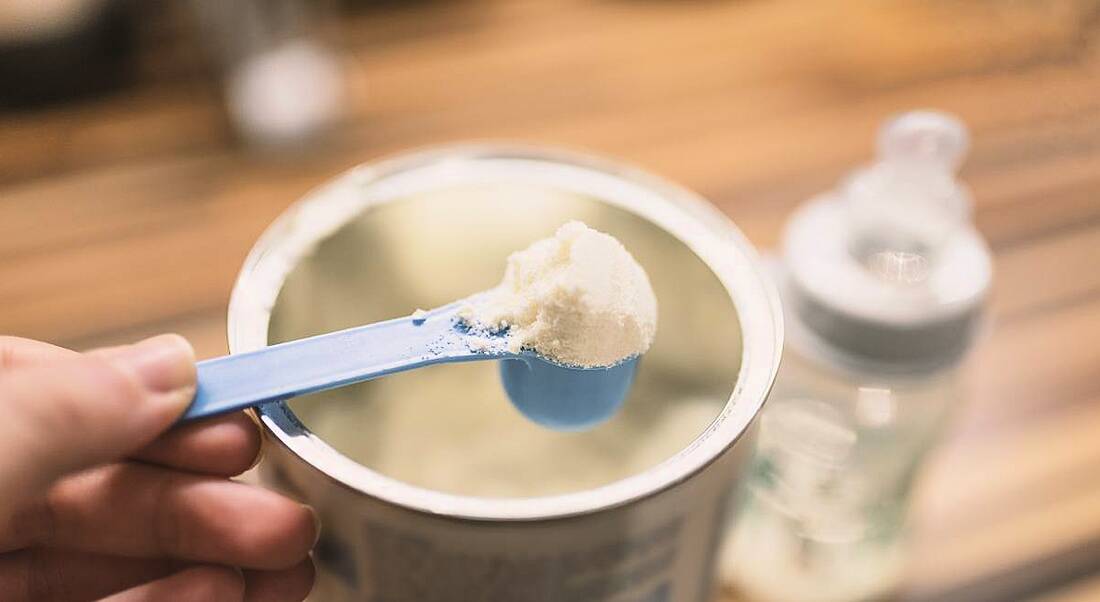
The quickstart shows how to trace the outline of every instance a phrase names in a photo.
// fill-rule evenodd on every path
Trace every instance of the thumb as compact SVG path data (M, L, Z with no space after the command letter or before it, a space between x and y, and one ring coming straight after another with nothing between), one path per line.
M0 424L0 490L26 499L44 492L55 480L68 473L119 459L146 445L168 428L189 404L195 389L194 352L187 341L177 335L161 335L133 345L108 349L89 354L68 356L19 368L0 374L0 410L4 417Z

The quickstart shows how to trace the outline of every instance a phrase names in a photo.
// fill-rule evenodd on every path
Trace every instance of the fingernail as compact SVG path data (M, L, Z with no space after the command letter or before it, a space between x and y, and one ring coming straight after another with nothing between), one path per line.
M110 350L107 357L111 362L135 374L143 387L153 393L168 393L193 387L195 383L194 352L190 344L183 337L173 334L166 334L153 337L129 346Z
M249 418L256 428L259 438L260 444L256 454L249 467L245 472L251 471L257 467L264 458L266 445L264 433L261 423L257 416L253 408L244 409L244 414Z
M315 536L311 549L315 548L320 539L322 526L321 520L319 515L315 509L307 505L303 506L310 512L315 528Z

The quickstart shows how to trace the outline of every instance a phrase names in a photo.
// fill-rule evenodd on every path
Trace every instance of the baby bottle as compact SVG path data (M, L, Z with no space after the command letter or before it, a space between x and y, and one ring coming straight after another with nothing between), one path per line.
M983 308L993 275L989 250L970 220L971 198L955 175L969 145L966 129L957 119L935 112L909 112L885 124L879 133L876 162L853 173L835 189L804 203L788 221L775 271L785 310L788 336L778 380L762 417L758 450L748 482L738 493L735 517L725 550L724 575L746 600L833 602L882 599L899 585L905 561L906 519L914 482L926 453L936 442L952 409L962 401L959 366L983 323Z

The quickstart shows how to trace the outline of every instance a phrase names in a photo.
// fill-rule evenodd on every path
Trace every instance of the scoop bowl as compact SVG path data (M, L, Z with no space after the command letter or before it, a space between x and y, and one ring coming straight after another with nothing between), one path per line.
M524 416L538 424L558 431L576 431L588 429L608 419L616 413L627 397L635 376L640 356L633 356L611 366L586 368L559 364L532 352L524 351L513 358L501 360L499 366L502 383L511 402Z

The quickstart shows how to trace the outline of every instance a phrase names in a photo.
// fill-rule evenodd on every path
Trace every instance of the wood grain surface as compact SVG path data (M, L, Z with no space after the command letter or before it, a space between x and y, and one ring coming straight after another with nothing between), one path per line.
M585 149L629 160L695 189L723 208L760 247L774 245L788 211L870 156L875 127L887 116L913 107L933 107L957 113L972 127L973 151L963 173L976 199L976 222L997 255L993 328L972 357L970 398L924 476L915 516L917 544L903 599L932 601L1029 600L1076 602L1100 599L1100 1L944 0L918 1L489 0L391 3L343 19L332 30L351 77L350 114L326 144L289 155L248 151L231 134L214 79L205 74L188 25L166 19L150 38L139 85L98 101L0 117L0 331L86 349L169 330L189 336L203 357L225 352L223 321L230 287L249 246L276 215L310 188L354 164L418 145L469 139L513 139Z

